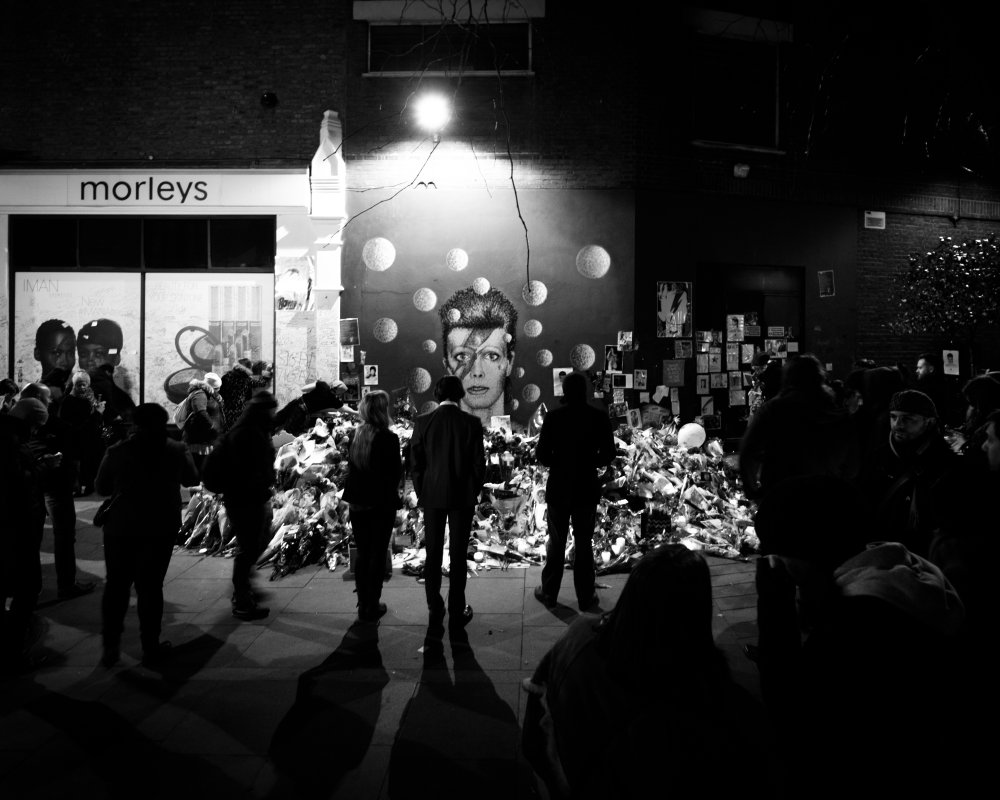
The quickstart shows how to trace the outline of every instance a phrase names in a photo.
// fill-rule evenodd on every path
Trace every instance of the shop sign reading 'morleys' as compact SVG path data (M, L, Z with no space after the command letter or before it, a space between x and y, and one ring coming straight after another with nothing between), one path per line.
M70 201L83 205L168 205L172 206L213 205L218 202L218 176L173 174L154 176L130 175L82 175L70 184Z

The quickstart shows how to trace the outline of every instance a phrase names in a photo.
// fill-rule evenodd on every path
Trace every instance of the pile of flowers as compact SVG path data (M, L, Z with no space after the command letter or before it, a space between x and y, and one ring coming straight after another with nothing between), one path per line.
M758 543L752 522L755 508L742 492L736 467L716 438L696 447L680 446L675 425L642 428L621 427L616 431L617 456L607 472L594 535L595 566L598 574L629 570L633 562L653 547L672 542L726 558L745 559L757 551ZM277 453L271 538L257 565L271 568L272 580L309 565L323 563L331 570L349 562L352 536L347 505L341 499L347 468L347 450L356 417L339 412L327 412L308 433L282 444ZM544 489L548 470L534 459L537 436L489 430L484 441L487 457L486 482L480 505L476 508L467 564L468 570L509 569L544 563L548 529ZM212 555L231 556L235 546L220 497L206 491L193 492L178 535L178 545ZM423 562L423 517L408 481L404 489L404 508L398 512L393 539L394 563L406 574L421 575ZM413 425L406 414L400 414L393 428L406 454ZM565 556L573 560L572 535Z

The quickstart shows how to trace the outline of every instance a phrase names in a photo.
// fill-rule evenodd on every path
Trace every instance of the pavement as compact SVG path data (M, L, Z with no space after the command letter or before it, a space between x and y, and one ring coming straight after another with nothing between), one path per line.
M0 798L229 798L392 798L461 795L469 797L545 798L544 789L520 754L519 738L525 703L521 682L577 615L570 574L557 606L548 610L533 597L541 567L486 571L468 580L467 597L476 612L464 639L445 639L443 650L426 646L427 617L422 584L396 567L382 594L389 610L378 626L357 626L354 581L346 567L310 566L270 582L270 569L260 570L255 579L271 614L262 621L242 622L230 616L231 562L225 558L176 549L165 582L164 638L173 642L173 655L160 672L142 666L133 596L119 666L101 667L100 608L104 571L101 531L91 524L100 498L78 498L77 560L81 579L98 581L96 592L68 601L57 600L50 528L42 544L44 590L40 597L35 654L46 658L36 671L0 682ZM757 641L754 563L709 557L715 602L714 632L738 682L759 698L757 668L742 655L742 645ZM613 608L628 574L598 575L600 608Z

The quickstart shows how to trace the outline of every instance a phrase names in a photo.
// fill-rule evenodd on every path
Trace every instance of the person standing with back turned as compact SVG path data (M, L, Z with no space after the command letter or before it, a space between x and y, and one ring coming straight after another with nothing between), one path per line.
M536 459L550 469L546 489L549 519L549 536L541 586L535 588L535 597L546 606L555 606L563 573L569 525L572 519L575 541L574 584L580 609L586 611L597 606L592 538L601 490L598 470L611 464L616 452L609 416L587 403L587 380L581 373L573 372L563 380L564 405L554 409L546 416L536 448Z
M451 629L461 629L472 619L473 611L465 596L467 551L475 506L485 478L485 454L482 425L478 417L463 411L458 405L465 393L461 377L448 375L439 379L435 387L435 398L440 405L434 410L416 417L410 444L410 469L419 504L424 508L426 540L425 587L431 625L435 627L443 622L446 607L440 593L445 525L449 526L450 556L448 607Z

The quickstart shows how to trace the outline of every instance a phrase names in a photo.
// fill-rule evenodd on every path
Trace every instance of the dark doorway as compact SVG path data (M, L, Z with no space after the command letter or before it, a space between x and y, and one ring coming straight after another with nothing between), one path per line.
M700 330L722 330L724 338L722 358L726 367L725 345L730 343L727 330L728 315L742 315L748 319L756 318L757 326L747 326L742 344L753 345L756 353L763 350L768 340L777 344L781 354L796 352L804 330L804 268L732 264L698 264L695 284L699 289L695 314L695 329ZM748 406L731 403L731 384L727 382L727 389L711 389L716 414L720 417L721 429L719 433L724 439L735 439L741 437L747 422ZM745 379L752 366L744 361L744 349L740 347L739 370ZM744 380L742 389L744 398L749 387Z

